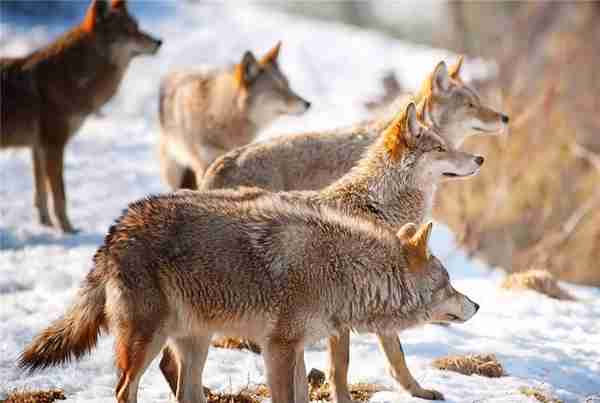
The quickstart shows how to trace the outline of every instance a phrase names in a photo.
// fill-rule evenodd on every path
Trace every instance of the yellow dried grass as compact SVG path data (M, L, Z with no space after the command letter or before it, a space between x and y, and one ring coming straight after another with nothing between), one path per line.
M500 287L507 289L529 289L545 295L553 299L574 301L576 299L566 291L561 288L552 274L545 270L530 270L523 272L515 273L508 275Z
M503 368L496 358L494 354L472 354L474 355L458 356L448 356L437 359L431 364L436 368L443 370L454 371L466 375L477 375L494 378L503 376L505 373Z
M548 393L539 388L531 387L519 387L519 392L526 396L534 398L542 403L563 403L563 401L548 395Z
M66 400L66 397L63 391L58 389L52 389L50 390L22 391L16 390L10 393L7 399L0 401L2 403L51 403L57 400Z

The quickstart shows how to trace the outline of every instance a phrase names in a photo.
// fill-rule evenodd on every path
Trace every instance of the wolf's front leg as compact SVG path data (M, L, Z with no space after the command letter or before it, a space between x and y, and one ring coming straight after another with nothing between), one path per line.
M265 345L263 349L263 357L266 369L268 383L271 390L272 399L272 403L293 403L295 396L295 375L296 359L298 352L302 347L295 343L279 340L269 340Z
M385 354L388 360L388 370L391 376L406 390L413 396L425 399L434 400L444 400L443 395L439 392L422 388L414 378L407 367L401 343L398 336L394 334L388 334L384 335L378 334L380 347Z

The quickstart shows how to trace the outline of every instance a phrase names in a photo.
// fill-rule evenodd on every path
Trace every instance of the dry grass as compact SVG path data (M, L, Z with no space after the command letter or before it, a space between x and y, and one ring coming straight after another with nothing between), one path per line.
M224 337L213 340L211 344L213 347L220 348L233 349L248 350L252 352L257 354L261 354L261 350L259 346L251 341L239 339L237 338Z
M550 396L544 391L538 388L530 387L519 387L519 392L528 397L534 398L538 401L542 403L563 403L563 401L559 399Z
M331 395L328 383L325 382L325 374L319 370L314 368L308 373L309 391L310 401L331 401ZM358 401L367 402L376 393L387 389L381 385L364 383L349 384L350 393L354 401Z
M248 386L236 393L235 394L211 391L205 388L205 393L208 403L260 403L265 398L270 396L268 389L265 385L257 385L253 387Z
M544 270L531 270L523 272L510 274L502 284L502 288L509 289L529 289L548 296L548 297L560 300L567 300L572 301L576 299L566 291L561 288L552 274Z
M374 394L381 391L389 390L381 385L364 383L349 384L350 393L353 401L358 401L365 402L369 401ZM311 401L331 401L331 396L328 383L326 383L319 388L311 391L310 396Z
M57 400L66 400L66 397L63 391L58 389L51 389L53 390L41 391L42 390L34 391L14 391L10 393L7 399L0 401L0 403L51 403Z
M452 371L467 375L479 375L492 378L505 375L502 365L501 365L493 354L487 354L483 355L479 354L474 355L460 356L450 356L437 359L433 362L433 366L438 369Z
M230 393L214 392L205 388L205 393L208 403L259 403L271 397L269 388L263 384L249 385L236 393ZM309 395L311 401L331 401L329 386L325 381L325 377L324 373L313 368L308 375L309 381ZM373 384L359 383L349 385L350 390L353 400L358 401L366 402L376 393L386 389L382 386Z

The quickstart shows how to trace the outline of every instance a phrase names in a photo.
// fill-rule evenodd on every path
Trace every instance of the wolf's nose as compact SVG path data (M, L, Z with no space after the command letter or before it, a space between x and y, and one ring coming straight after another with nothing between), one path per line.
M476 156L475 158L475 162L480 166L484 163L484 157L480 156Z
M478 304L474 302L473 303L475 307L475 314L479 309L480 308L479 304Z
M306 110L308 110L310 108L311 104L309 101L304 101L304 105Z
M509 116L503 114L501 118L503 123L508 124L509 120Z

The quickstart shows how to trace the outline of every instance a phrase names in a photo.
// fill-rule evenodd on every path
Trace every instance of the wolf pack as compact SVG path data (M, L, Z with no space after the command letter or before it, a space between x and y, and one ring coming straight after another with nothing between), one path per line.
M114 392L118 403L136 403L140 378L153 360L162 353L160 368L177 402L205 402L202 375L212 337L218 335L242 338L260 346L273 403L309 402L304 346L327 338L329 361L327 375L333 402L351 403L348 378L351 331L375 333L389 365L389 375L412 396L433 400L444 399L440 392L422 387L408 369L398 332L427 323L461 323L470 319L480 307L453 287L443 263L428 250L433 223L428 222L439 183L478 175L485 158L459 150L466 137L504 132L510 118L486 105L474 89L461 79L462 57L449 67L442 60L429 72L419 91L409 97L400 96L378 116L348 127L276 137L268 141L252 142L258 134L281 115L302 115L311 104L293 91L279 63L281 42L260 58L247 50L236 65L170 73L161 80L158 103L160 129L158 144L162 180L173 191L132 202L113 225L93 258L93 264L71 306L24 349L17 364L30 372L66 363L90 353L102 332L114 334L118 381ZM53 43L25 57L0 60L2 85L0 147L29 147L32 153L35 205L42 225L53 226L47 204L51 197L56 228L64 232L75 232L67 214L63 168L64 147L86 119L112 98L134 56L156 53L163 42L140 30L125 0L93 0L82 22Z

